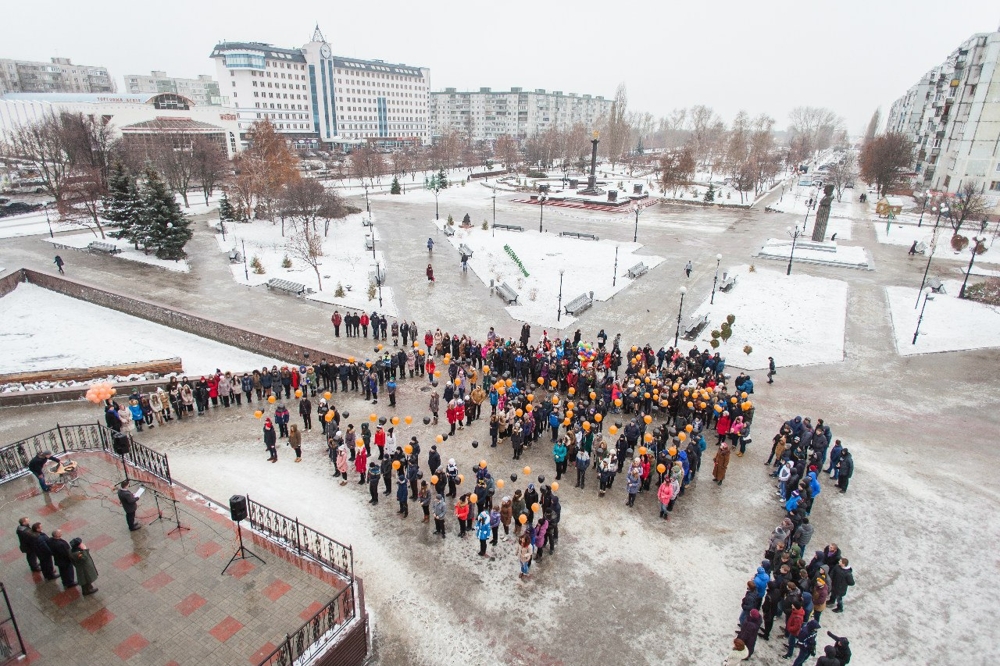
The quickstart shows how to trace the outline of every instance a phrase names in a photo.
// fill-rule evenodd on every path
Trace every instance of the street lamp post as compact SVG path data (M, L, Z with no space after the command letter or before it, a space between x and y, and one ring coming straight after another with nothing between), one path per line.
M538 198L540 207L540 211L539 232L542 233L543 231L543 218L544 204L548 197L543 193L541 193Z
M493 194L492 198L493 202L493 237L495 237L496 213L496 187L494 184L493 188Z
M966 287L974 262L976 256L985 252L986 250L985 242L987 237L983 237L973 237L974 244L971 249L971 255L969 264L959 294L959 298L965 298Z
M790 228L786 229L786 231L792 239L792 244L790 253L788 267L787 265L786 275L790 275L792 268L794 253L798 237L802 236L803 231L796 226L794 229Z
M616 286L617 271L618 257L618 251L619 249L616 243L615 250L614 272L613 279L613 287Z
M633 242L637 242L637 235L639 216L641 211L641 207L637 204L635 210L635 224Z
M247 262L245 246L245 240L241 240L243 252L243 260L245 272L245 278L247 281L249 280Z
M918 229L922 224L922 219L929 199L931 194L930 190L923 192L923 202L920 216L918 222Z
M942 214L948 214L949 208L946 204L939 207L932 207L932 211L937 213L935 224L932 233L932 237L930 245L927 250L928 257L917 298L914 308L916 309L920 302L920 295L926 283L927 277L934 253L936 249L938 227Z
M802 230L802 234L805 234L808 224L808 220L809 214L813 206L807 202L807 208L803 224Z
M383 304L382 297L382 284L383 280L379 262L376 262L376 283L378 287L379 305L381 309Z
M682 285L679 290L680 296L680 300L677 318L677 323L675 335L674 349L677 349L679 340L679 331L681 323L682 314L684 297L687 289Z
M919 333L920 327L926 306L928 300L933 300L933 296L929 288L924 295L923 305L921 308L916 328L912 340L911 344L915 346ZM918 303L919 301L919 293L918 295Z
M366 209L368 213L370 219L370 204L368 194L368 185L363 182L363 186L365 193L366 205Z
M557 321L561 321L561 304L563 281L564 273L564 269L559 269L560 280L559 293L558 298Z
M718 279L718 275L722 257L721 253L716 255L717 261L717 266L713 282L713 286L710 300L710 304L714 304L714 296L716 289Z

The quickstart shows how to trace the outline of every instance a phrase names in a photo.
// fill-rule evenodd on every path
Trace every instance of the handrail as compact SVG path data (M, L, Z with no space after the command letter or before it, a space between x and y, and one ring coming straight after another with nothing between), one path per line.
M300 556L309 556L324 565L347 576L352 583L354 579L352 547L341 543L310 527L299 522L297 518L291 518L252 500L247 496L248 517L251 527L287 544L296 550Z
M259 662L257 666L291 666L299 659L311 653L320 647L320 643L327 644L331 641L357 616L355 592L353 583L343 589L331 600L295 631L285 635L285 639L272 652Z

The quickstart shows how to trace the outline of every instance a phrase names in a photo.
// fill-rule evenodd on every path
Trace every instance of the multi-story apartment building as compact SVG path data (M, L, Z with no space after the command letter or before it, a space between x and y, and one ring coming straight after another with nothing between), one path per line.
M256 120L268 118L289 141L298 146L346 146L366 143L386 147L398 145L430 142L431 134L428 118L429 69L374 60L363 60L335 56L317 26L311 41L299 49L280 48L257 42L224 42L217 45L210 56L216 61L221 95L229 98L229 106L236 110L242 135Z
M193 101L198 105L202 106L223 104L218 83L210 75L200 75L195 79L168 77L165 72L153 70L149 76L141 75L125 75L126 92L133 94L170 92L181 95Z
M967 183L973 182L990 196L989 203L995 214L1000 214L1000 32L975 34L952 52L945 61L928 72L903 96L893 103L887 121L887 131L903 133L913 141L917 190L927 188L935 191L956 193Z
M0 59L0 94L11 93L46 93L50 92L73 93L116 93L116 86L107 69L103 67L80 65L73 65L68 58L54 58L49 63L9 59Z
M489 88L480 88L478 92L460 92L447 87L444 91L431 94L431 121L435 134L443 134L453 130L462 132L472 140L494 140L504 134L524 139L552 128L567 130L579 122L589 129L597 125L601 118L610 113L612 101L599 96L568 94L558 91L548 92L542 88L527 92L519 88L512 88L508 91L493 91Z

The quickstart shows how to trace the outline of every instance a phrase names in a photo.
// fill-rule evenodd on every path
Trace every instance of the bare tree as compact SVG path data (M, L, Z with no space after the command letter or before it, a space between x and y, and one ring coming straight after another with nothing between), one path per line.
M248 132L248 148L238 155L234 165L236 172L234 190L236 201L235 205L241 210L241 217L248 219L252 216L273 219L275 203L286 185L299 178L296 158L289 150L284 138L278 134L270 120L264 119L253 124Z
M188 188L194 176L195 164L190 144L185 141L178 142L175 137L168 135L159 135L148 140L147 145L149 161L162 177L168 188L173 192L180 195L184 203L185 208L189 207L188 194Z
M385 161L382 155L371 147L366 145L354 150L350 156L352 166L355 173L363 182L366 178L372 187L374 187L376 179L380 180L385 171Z
M829 171L829 176L830 182L834 185L837 196L837 200L841 201L844 190L847 184L853 181L857 175L857 168L855 156L853 152L848 152L843 159L832 166Z
M867 126L864 137L864 143L867 143L875 137L879 128L881 119L881 109L877 108L874 112Z
M900 171L909 168L912 162L913 150L912 142L904 135L899 133L888 133L876 137L865 145L862 150L859 162L861 175L867 183L875 183L879 195L884 196L899 177Z
M668 189L672 189L675 195L679 187L688 183L695 173L696 165L692 150L689 146L682 149L668 152L663 154L660 160L660 181L665 194Z
M497 138L494 148L494 151L497 158L507 171L517 167L521 160L519 148L515 139L509 135L504 134Z
M948 218L955 234L958 235L963 225L970 220L986 219L991 207L984 192L984 186L980 187L973 181L968 181L961 185L951 205Z
M226 155L224 147L217 142L203 136L197 136L192 143L192 156L194 165L193 172L194 178L199 182L207 205L211 196L218 185L224 181L230 169L230 165Z
M318 290L322 292L322 279L319 268L323 254L322 238L312 224L302 221L293 225L293 232L286 244L286 248L290 255L312 267L317 278Z
M838 116L830 109L819 107L802 106L794 108L789 114L789 131L794 135L804 135L809 137L811 145L814 150L821 151L830 147L833 143L837 133L843 129L843 119Z
M605 156L611 163L613 170L625 153L631 132L629 122L627 91L624 83L620 83L617 88L615 94L602 136L602 140L599 146Z

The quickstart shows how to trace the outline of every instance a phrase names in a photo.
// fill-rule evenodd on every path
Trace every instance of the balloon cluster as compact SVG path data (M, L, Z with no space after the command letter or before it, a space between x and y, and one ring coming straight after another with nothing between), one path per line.
M578 354L577 355L579 361L584 368L588 368L593 364L597 357L597 350L589 343L580 343L577 350Z
M110 383L105 382L96 384L90 386L86 394L86 399L95 404L99 404L104 401L112 398L117 392Z

